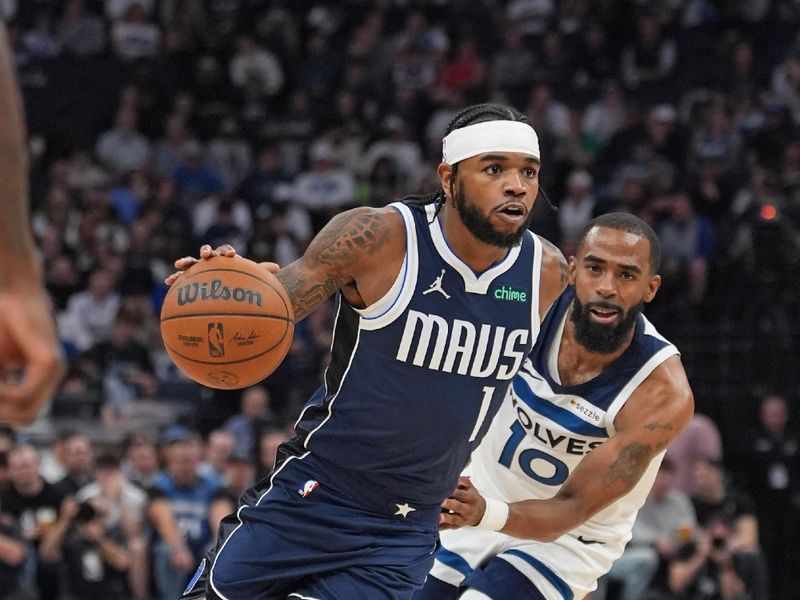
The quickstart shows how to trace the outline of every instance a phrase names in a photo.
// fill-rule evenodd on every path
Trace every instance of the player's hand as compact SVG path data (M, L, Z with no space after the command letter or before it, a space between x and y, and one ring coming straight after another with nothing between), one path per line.
M487 504L484 499L472 483L469 477L461 476L455 491L442 504L442 511L439 521L439 530L455 529L466 526L475 526L481 521Z
M43 406L48 402L65 372L65 368L61 347L51 313L51 304L43 287L37 282L18 286L6 281L4 286L0 287L0 421L20 425L29 425L36 417Z
M230 244L225 244L213 250L210 245L207 244L200 247L200 258L188 257L181 258L175 261L174 266L179 271L168 276L165 280L166 285L171 286L183 272L202 260L217 256L233 257L237 255L236 251ZM261 262L259 264L272 273L276 273L280 268L277 263L271 262Z

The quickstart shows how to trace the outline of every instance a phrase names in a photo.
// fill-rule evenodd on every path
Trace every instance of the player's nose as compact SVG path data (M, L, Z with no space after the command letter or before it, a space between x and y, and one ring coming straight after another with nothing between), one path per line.
M518 197L524 196L528 189L527 181L522 175L522 174L514 170L509 170L504 179L504 193L509 196Z

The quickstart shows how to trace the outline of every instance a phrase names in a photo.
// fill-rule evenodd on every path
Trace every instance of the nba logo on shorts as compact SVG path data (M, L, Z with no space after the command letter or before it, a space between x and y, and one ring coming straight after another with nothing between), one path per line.
M225 353L224 344L224 332L222 323L216 322L218 323L208 323L208 343L209 353L212 358L219 358L224 357Z
M317 481L313 480L309 480L305 482L305 483L302 489L298 490L298 492L302 497L306 497L319 485Z

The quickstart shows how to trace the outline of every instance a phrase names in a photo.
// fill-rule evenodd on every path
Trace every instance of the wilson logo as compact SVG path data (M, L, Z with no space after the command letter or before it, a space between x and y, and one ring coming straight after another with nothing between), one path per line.
M262 306L262 295L256 291L240 287L232 288L224 285L222 281L218 279L214 279L209 283L193 283L182 286L178 289L178 304L180 306L193 303L198 300L202 301L211 300L232 300L236 302L245 302L251 305Z

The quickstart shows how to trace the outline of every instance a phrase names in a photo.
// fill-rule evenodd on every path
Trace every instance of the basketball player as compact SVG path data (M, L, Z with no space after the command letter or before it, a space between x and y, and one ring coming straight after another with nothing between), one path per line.
M0 421L23 425L31 423L52 394L64 372L60 347L51 315L48 296L43 285L43 273L30 227L28 207L27 138L21 100L18 89L5 24L0 21L0 182L2 198L0 202L0 372ZM20 369L22 374L8 377L9 373Z
M659 241L650 227L636 216L613 212L590 221L569 264L570 284L546 316L533 351L512 385L512 390L471 461L454 494L443 503L442 528L476 526L442 533L442 546L429 579L414 600L509 600L568 600L584 598L621 553L629 539L635 516L648 495L665 450L691 419L694 399L676 348L657 333L640 311L658 292Z
M184 597L232 600L269 599L407 599L423 584L438 546L438 524L442 501L451 493L472 449L478 444L503 399L513 377L538 336L539 321L566 284L566 262L557 250L529 232L527 225L538 192L539 146L535 132L520 113L497 104L471 106L455 117L443 142L443 161L437 169L442 188L436 193L378 209L359 208L338 215L317 235L302 258L277 272L292 301L296 319L302 319L334 293L339 294L331 361L323 386L308 401L296 425L297 436L280 447L274 472L243 495L240 509L223 522L215 553L202 565ZM178 269L188 268L195 259L177 261ZM230 256L230 246L216 253ZM212 255L207 246L200 256Z

